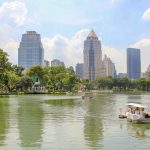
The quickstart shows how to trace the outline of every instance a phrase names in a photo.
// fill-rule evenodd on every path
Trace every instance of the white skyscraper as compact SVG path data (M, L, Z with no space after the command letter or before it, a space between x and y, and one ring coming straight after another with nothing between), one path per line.
M103 74L104 78L105 76L109 77L107 76L115 77L115 72L116 72L114 63L112 62L110 58L106 57L108 56L106 54L103 60Z

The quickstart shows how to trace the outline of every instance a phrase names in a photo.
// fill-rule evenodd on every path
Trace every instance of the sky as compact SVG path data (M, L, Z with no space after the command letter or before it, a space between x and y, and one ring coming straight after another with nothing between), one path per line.
M4 49L9 55L10 61L16 65L18 61L18 49L22 34L28 31L35 31L40 34L45 52L44 58L49 61L53 59L59 59L64 62L67 66L74 66L78 63L83 63L83 51L84 41L92 28L95 31L101 41L102 45L102 49L103 57L105 53L110 57L115 64L118 73L121 72L126 73L126 50L128 47L141 48L141 60L142 72L146 71L147 68L150 63L150 0L58 0L0 0L0 48Z

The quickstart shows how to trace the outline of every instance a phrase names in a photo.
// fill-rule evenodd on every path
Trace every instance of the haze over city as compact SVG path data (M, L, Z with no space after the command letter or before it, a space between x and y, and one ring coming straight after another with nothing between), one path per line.
M18 60L18 49L22 34L29 30L36 31L41 34L42 42L44 47L45 53L45 59L50 61L55 58L64 61L67 66L75 66L77 62L83 62L83 45L86 38L91 29L94 29L102 43L102 49L103 55L106 54L110 57L115 64L117 72L126 72L126 50L128 47L132 47L141 49L141 58L142 72L144 72L150 63L149 59L150 47L150 32L149 28L150 24L150 1L138 0L91 0L93 1L87 0L63 0L59 1L53 0L47 0L43 1L37 0L36 3L32 0L15 0L17 1L9 0L0 0L0 22L1 20L0 29L0 47L6 51L9 55L11 63L17 64Z

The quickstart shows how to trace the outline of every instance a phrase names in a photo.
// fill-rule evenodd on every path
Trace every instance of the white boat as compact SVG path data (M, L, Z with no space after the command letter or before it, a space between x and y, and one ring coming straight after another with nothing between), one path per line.
M135 123L150 123L150 114L148 110L148 107L144 105L135 103L129 103L127 104L128 110L125 114L121 114L120 113L119 118L127 118L127 121Z

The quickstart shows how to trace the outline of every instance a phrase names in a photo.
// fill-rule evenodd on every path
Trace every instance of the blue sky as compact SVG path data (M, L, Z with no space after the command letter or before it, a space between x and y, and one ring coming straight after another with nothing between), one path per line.
M127 47L134 47L141 48L142 65L142 72L146 69L150 63L150 61L145 54L150 54L150 0L59 0L61 1L53 0L0 0L0 20L2 23L0 26L1 41L0 44L1 48L5 49L10 55L10 59L13 63L17 63L17 51L18 45L21 39L21 34L28 30L34 30L41 34L42 39L45 50L46 56L45 58L50 60L56 57L63 60L68 65L70 64L74 66L78 62L82 62L83 42L91 28L94 29L97 34L100 38L102 42L103 48L103 54L105 53L113 60L116 65L118 72L126 72L126 55L125 55ZM70 59L73 54L75 56L74 61ZM64 54L69 55L64 57Z

